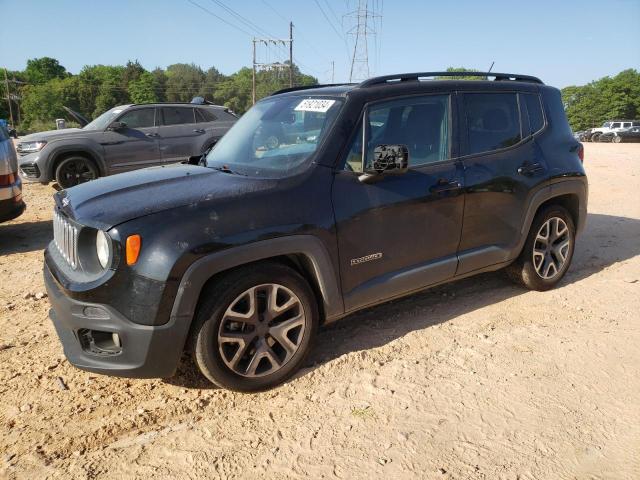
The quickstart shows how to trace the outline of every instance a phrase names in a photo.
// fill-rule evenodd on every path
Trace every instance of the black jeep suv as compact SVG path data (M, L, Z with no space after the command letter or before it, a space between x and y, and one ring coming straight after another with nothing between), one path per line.
M381 76L359 84L292 88L263 99L247 112L199 164L155 167L83 184L55 194L54 239L45 252L44 276L52 305L51 316L71 364L95 372L134 377L168 377L174 373L184 350L189 351L203 374L218 386L244 391L262 390L284 381L298 369L311 347L318 327L358 310L445 282L505 267L510 277L530 289L545 290L557 284L569 267L577 237L586 220L587 186L580 143L573 138L564 111L559 91L530 76L490 73L481 81L456 80L457 72ZM451 80L428 79L448 75Z

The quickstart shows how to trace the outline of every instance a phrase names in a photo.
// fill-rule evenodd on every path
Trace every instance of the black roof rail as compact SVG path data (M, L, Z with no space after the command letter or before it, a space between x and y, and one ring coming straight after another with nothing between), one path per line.
M358 85L355 83L333 83L329 84L325 84L305 85L301 86L289 87L275 91L270 96L276 95L289 92L303 90L319 88L327 87L346 86L351 86Z
M489 77L493 77L495 81L517 81L544 84L539 78L533 76L516 74L487 72L465 71L460 72L423 72L400 74L380 76L368 79L360 83L357 87L363 88L381 84L409 81L417 81L421 78L436 77L456 77L471 76L484 77L488 80Z

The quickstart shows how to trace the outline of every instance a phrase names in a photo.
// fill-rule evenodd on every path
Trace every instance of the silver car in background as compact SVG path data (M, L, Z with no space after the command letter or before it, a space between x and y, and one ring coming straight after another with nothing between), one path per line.
M4 126L0 125L0 222L8 221L17 217L22 214L25 209L25 205L22 196L22 185L21 180L18 174L18 164L17 157L13 142L7 130Z

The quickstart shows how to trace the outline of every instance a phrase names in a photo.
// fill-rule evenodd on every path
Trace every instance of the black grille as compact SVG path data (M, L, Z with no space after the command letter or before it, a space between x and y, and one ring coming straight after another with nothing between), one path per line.
M40 172L38 167L35 163L32 163L28 164L24 164L20 166L20 169L24 176L36 178L40 176Z

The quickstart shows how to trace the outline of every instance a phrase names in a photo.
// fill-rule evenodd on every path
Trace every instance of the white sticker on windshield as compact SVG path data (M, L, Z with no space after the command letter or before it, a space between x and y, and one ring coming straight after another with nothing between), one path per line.
M294 111L304 111L325 113L335 102L335 100L325 99L304 99L295 107Z

